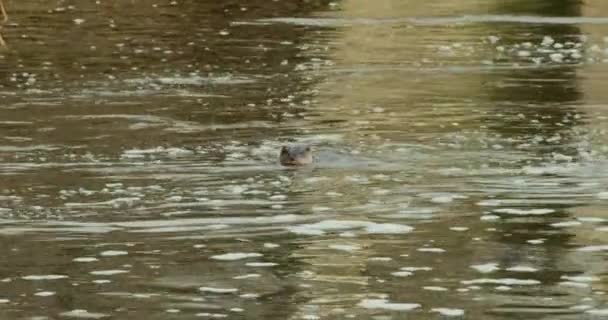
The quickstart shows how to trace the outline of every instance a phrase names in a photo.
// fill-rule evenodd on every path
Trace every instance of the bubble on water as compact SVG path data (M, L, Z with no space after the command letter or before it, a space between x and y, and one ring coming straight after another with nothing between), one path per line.
M421 267L414 267L411 266L407 267L401 267L400 270L405 271L413 272L418 271L432 271L433 269L434 268L425 266Z
M234 253L228 253L219 255L215 255L211 257L211 259L227 261L239 260L249 258L255 257L259 257L263 256L262 254L258 253L250 253L236 252Z
M69 311L61 313L60 314L61 316L66 317L76 318L89 319L99 319L111 316L109 314L90 312L86 310L82 309L76 309Z
M558 63L563 61L564 57L565 56L561 53L553 53L549 55L549 58L553 61Z
M528 243L536 245L541 244L542 244L548 239L542 238L538 238L540 239L532 239L525 241Z
M246 299L256 299L261 295L254 293L247 293L239 295L239 297Z
M555 212L555 210L551 209L540 208L538 209L527 209L505 208L501 208L499 209L494 209L493 212L498 213L502 213L514 215L544 215L549 214Z
M108 276L114 275L127 273L130 271L126 270L115 269L112 269L108 270L102 270L92 271L89 273L93 275Z
M128 255L128 253L127 251L115 250L108 250L100 253L100 256L115 256Z
M508 286L498 286L494 288L495 290L502 291L507 291L512 290L512 288Z
M262 276L259 274L253 273L251 274L247 274L236 276L235 276L232 278L238 280L245 279L258 278Z
M205 317L217 319L220 318L225 318L229 316L227 314L215 313L202 312L200 313L196 313L195 316L200 317Z
M251 267L273 267L278 265L278 263L268 262L249 262L244 265Z
M96 284L105 284L110 283L113 281L106 279L99 279L91 281Z
M577 217L576 219L581 222L592 223L597 223L606 222L606 220L605 218L595 217Z
M182 311L178 309L166 309L165 312L170 313L179 313Z
M33 275L23 276L22 279L27 280L35 281L46 280L55 280L68 278L68 276L66 275L48 274L50 275Z
M454 226L456 227L450 227L449 229L453 231L461 232L469 230L469 228L467 227L458 227Z
M581 247L575 250L582 252L593 252L608 251L608 245L596 245L594 246L589 246Z
M229 288L209 287L199 287L199 289L198 290L202 292L215 293L221 294L234 293L238 291L238 289L236 288Z
M598 281L601 279L595 276L571 276L563 275L559 278L562 279L574 282L591 282Z
M395 271L397 272L392 272L391 275L398 277L406 277L410 276L414 274L413 272L405 271Z
M424 290L433 291L447 291L450 289L444 288L446 287L434 286L424 286L423 288Z
M33 294L36 296L45 297L52 296L56 294L56 292L50 291L40 291Z
M416 303L392 303L385 299L364 299L356 305L366 309L381 309L395 311L408 311L416 309L421 307L421 305Z
M337 244L333 244L328 246L330 248L336 250L351 252L356 250L360 250L361 248L361 246L355 245Z
M271 243L264 243L264 248L265 248L271 249L276 248L281 246L279 244Z
M97 258L93 257L79 257L75 258L71 261L78 262L91 262L100 261Z
M498 270L500 270L497 263L486 263L488 264L476 265L472 265L471 268L472 268L479 272L484 273L489 273L494 272Z
M548 36L544 36L542 40L541 45L545 47L548 47L554 44L555 42L555 41L552 37Z
M577 226L581 225L583 224L579 221L563 221L565 222L552 223L551 226L557 228L561 228Z
M495 199L491 199L489 200L483 200L476 203L479 206L499 206L503 204L504 203L500 200Z
M489 284L512 285L537 285L542 283L538 280L532 279L527 279L505 278L498 279L490 278L479 278L481 279L467 280L462 280L461 283L465 285L476 284Z
M274 195L269 197L270 200L275 201L282 201L287 199L287 196L285 195L277 194L279 195Z
M337 231L364 228L367 233L376 234L398 234L411 232L414 228L406 225L383 223L376 223L367 221L347 220L326 220L311 224L304 224L286 228L291 232L298 234L309 235L322 235L329 231Z
M608 308L606 309L591 309L584 312L586 313L597 316L608 316Z
M440 196L437 196L430 199L431 202L436 203L449 203L453 201L454 199L454 197L450 195L444 195Z
M367 259L370 261L378 261L385 262L394 260L390 257L371 257Z
M576 288L587 288L591 285L587 284L589 283L570 281L562 281L558 283L558 285L567 287Z
M86 20L81 18L77 18L72 21L77 25L83 24Z
M520 265L516 266L510 267L506 269L507 271L518 272L537 272L538 270L538 268L533 267L529 266Z
M487 37L491 44L496 44L500 39L500 37L493 35L491 35Z
M500 218L500 216L488 214L486 214L482 216L481 215L480 220L485 221L490 221L499 220Z
M432 312L436 312L442 315L442 316L451 317L463 316L466 312L462 309L452 308L432 308L431 310Z
M604 192L600 192L596 194L596 197L600 199L608 199L608 191L602 191Z
M442 253L446 252L446 250L441 248L434 248L428 247L430 248L418 248L417 251L422 252L438 253Z

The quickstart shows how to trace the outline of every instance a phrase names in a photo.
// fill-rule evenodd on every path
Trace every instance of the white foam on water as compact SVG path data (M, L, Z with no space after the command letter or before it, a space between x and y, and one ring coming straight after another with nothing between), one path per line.
M96 279L98 280L94 280L91 282L98 284L105 284L110 283L113 281L106 279Z
M568 227L579 226L583 224L579 221L565 221L563 222L554 223L550 224L550 225L557 228L563 228Z
M431 310L432 312L436 312L444 316L449 317L462 316L466 313L463 309L451 308L432 308Z
M69 277L66 275L59 275L51 274L49 275L33 275L23 276L22 279L27 280L35 281L44 280L51 280L64 279Z
M404 267L400 268L400 270L405 271L415 272L416 271L432 271L433 269L432 267L428 267L424 266L425 267Z
M598 281L601 279L600 278L593 276L571 276L563 275L559 278L562 279L574 282L591 282Z
M398 277L407 277L413 275L413 272L405 271L399 271L395 272L392 272L391 275Z
M490 199L488 200L483 200L476 203L479 206L499 206L503 204L504 203L500 200L496 199Z
M535 245L542 244L547 240L543 238L539 238L541 239L532 239L525 241L528 243L533 244Z
M436 286L424 286L423 288L424 290L433 291L448 291L448 289L444 287Z
M476 265L472 265L471 267L479 272L484 273L489 273L494 272L498 270L500 270L497 263L486 263L488 264Z
M532 209L524 210L526 209L506 208L502 208L498 209L494 209L493 212L500 213L502 213L514 215L544 215L549 214L555 212L555 210L546 208L547 209Z
M558 283L559 285L568 287L579 288L588 288L589 286L589 284L581 282L567 281L563 281Z
M56 292L48 291L42 291L34 293L35 296L45 297L52 296L56 294Z
M608 309L591 309L584 312L590 314L592 315L601 316L608 316Z
M476 284L489 284L512 285L537 285L542 283L538 280L530 279L526 279L504 278L500 279L486 278L479 278L481 279L467 280L462 280L461 283L465 285Z
M417 251L422 252L438 253L442 253L446 252L446 250L441 248L434 248L428 247L430 248L418 248Z
M583 252L593 252L608 251L608 245L598 245L594 246L588 246L577 248L576 251Z
M69 311L61 313L60 314L61 316L66 317L76 318L87 319L99 319L111 316L107 314L90 312L86 310L82 309L76 309Z
M345 251L350 252L361 249L361 247L357 245L335 244L331 244L333 245L329 245L328 247L335 250Z
M370 261L381 261L383 262L392 261L393 259L389 257L371 257L367 259Z
M247 274L236 276L235 276L232 278L238 280L245 279L258 278L262 276L259 274L254 273L252 274Z
M456 227L450 227L449 229L453 231L461 232L469 230L469 228L467 227L458 227L454 226Z
M540 269L534 267L528 266L519 265L517 266L510 267L506 269L507 271L518 272L536 272Z
M250 253L237 252L233 253L228 253L219 255L211 256L211 259L226 261L231 261L245 259L255 257L259 257L263 256L262 254L258 253Z
M276 248L281 246L279 244L271 243L264 243L264 248L265 248L271 249Z
M605 218L595 217L577 217L576 219L579 221L583 222L592 223L598 223L605 222L606 220Z
M455 197L450 195L440 195L442 196L437 196L430 199L430 202L435 203L441 204L450 203L455 199Z
M267 262L249 262L245 264L247 265L245 266L254 267L271 267L279 265L277 264L279 263Z
M101 270L91 271L90 274L95 275L102 275L107 276L119 274L127 273L130 271L126 270L115 269L112 269L108 270Z
M100 253L100 256L115 256L128 255L128 253L127 251L115 250L108 250Z
M368 221L346 220L325 220L316 223L293 226L287 228L289 231L297 234L308 235L322 235L329 231L335 231L357 229L363 228L367 233L374 234L397 234L410 232L415 228L405 225L386 223L376 223Z
M480 217L480 220L485 221L490 221L499 220L500 218L500 216L487 214Z
M80 257L72 259L72 261L77 262L93 262L98 261L100 260L94 257Z
M234 293L238 291L238 289L236 288L226 288L208 287L201 287L200 286L199 291L203 292L216 293L225 294L230 293Z
M200 313L196 313L195 316L200 317L205 317L217 319L220 318L224 318L228 317L228 315L219 313L213 313L204 312Z
M385 299L364 299L356 305L366 309L380 309L396 311L408 311L416 309L421 307L421 305L416 303L392 303Z

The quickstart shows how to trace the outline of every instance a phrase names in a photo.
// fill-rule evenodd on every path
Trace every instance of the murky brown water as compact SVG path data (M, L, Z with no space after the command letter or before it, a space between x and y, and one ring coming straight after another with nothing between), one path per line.
M11 20L0 29L8 46L0 52L0 244L0 319L106 318L111 319L437 319L447 317L478 319L593 319L607 316L608 188L608 90L608 5L601 0L581 1L307 1L54 1L15 0L5 3ZM282 169L276 161L280 145L295 141L312 143L318 156L315 166L294 170Z

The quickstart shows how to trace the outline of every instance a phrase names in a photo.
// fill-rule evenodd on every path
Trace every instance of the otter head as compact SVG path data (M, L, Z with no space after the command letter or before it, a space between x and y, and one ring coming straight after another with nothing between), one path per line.
M282 146L279 159L281 164L285 166L299 166L311 164L313 162L312 149L309 145L297 145L293 146Z

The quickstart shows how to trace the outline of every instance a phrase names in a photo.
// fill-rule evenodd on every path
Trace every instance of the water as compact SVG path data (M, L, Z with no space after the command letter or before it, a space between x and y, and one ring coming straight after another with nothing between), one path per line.
M0 318L5 319L109 318L166 319L220 318L237 319L428 319L453 318L486 319L594 319L608 316L606 253L608 249L608 155L607 142L608 8L602 1L434 1L254 2L146 1L63 1L51 3L28 0L7 3L10 20L0 29L7 46L0 53L0 240L3 256L0 280ZM312 143L318 159L314 166L293 170L276 164L281 145L296 142Z

